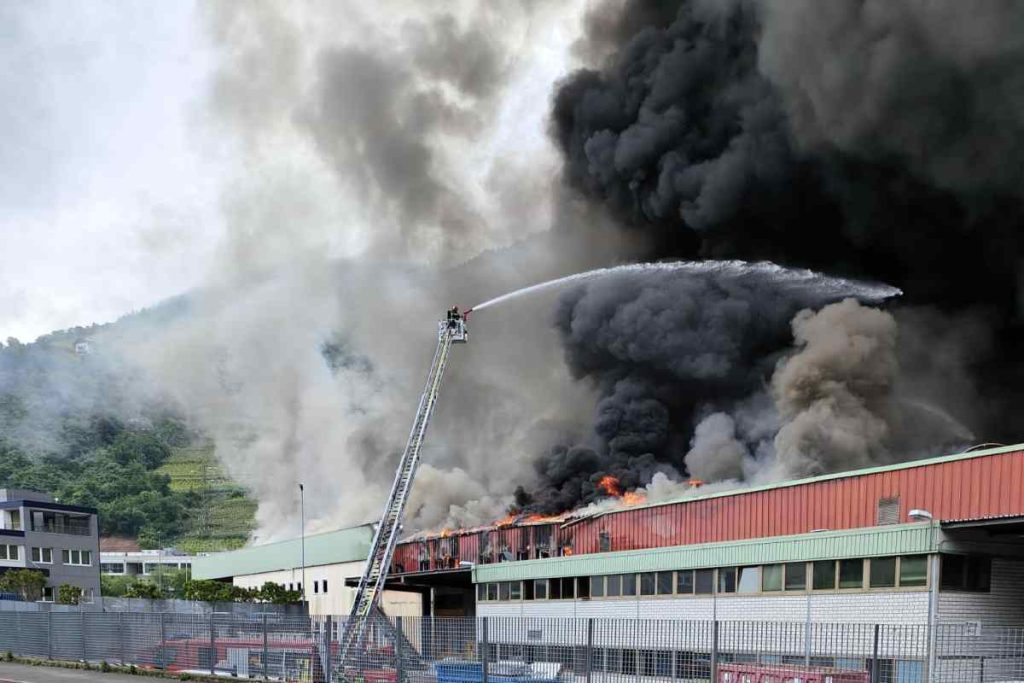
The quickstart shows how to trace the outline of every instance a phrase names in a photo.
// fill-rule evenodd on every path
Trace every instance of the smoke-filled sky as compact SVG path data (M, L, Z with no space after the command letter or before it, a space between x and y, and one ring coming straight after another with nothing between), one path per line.
M905 292L897 301L857 300L831 288L786 288L770 268L615 277L481 311L446 383L412 508L412 526L479 523L502 515L509 505L555 513L599 498L598 478L614 473L626 487L665 491L688 475L737 485L906 459L1015 435L1011 418L1024 392L1024 358L1020 354L1024 206L1020 152L1024 144L1024 6L1011 0L924 3L913 0L635 0L292 3L131 4L6 3L0 9L5 107L0 123L1 162L0 336L31 338L50 329L111 319L180 292L190 293L184 311L107 332L97 348L145 383L147 401L163 395L213 438L229 472L254 493L264 539L295 513L294 482L305 479L313 519L325 527L371 519L389 482L429 357L435 316L451 303L471 304L537 281L609 264L666 259L761 261L892 284Z

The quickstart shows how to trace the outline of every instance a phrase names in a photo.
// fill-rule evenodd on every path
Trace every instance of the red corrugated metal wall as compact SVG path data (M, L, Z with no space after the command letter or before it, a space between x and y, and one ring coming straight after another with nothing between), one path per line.
M586 520L575 525L574 548L575 553L598 553L600 532L608 532L613 551L806 533L818 529L836 530L871 526L877 523L878 503L880 498L899 498L899 522L907 521L907 513L914 508L928 509L937 519L960 519L1024 513L1024 450L987 456L772 489L620 512Z
M611 551L639 549L805 533L819 529L842 530L876 525L879 498L899 498L899 522L907 521L907 513L914 508L927 509L939 520L965 519L1024 514L1024 450L960 460L797 485L653 507L642 507L590 518L562 529L553 524L554 554L567 543L574 554L599 552L600 533L608 533ZM495 554L485 561L494 562L503 546L511 550L514 558L517 548L534 543L527 527L510 527L460 536L459 561L479 562L480 542ZM400 544L395 553L407 571L414 571L418 560L418 542Z

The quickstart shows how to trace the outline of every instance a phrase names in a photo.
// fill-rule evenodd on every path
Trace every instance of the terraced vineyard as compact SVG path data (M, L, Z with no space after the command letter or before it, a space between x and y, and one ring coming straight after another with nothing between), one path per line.
M247 497L244 491L224 473L215 457L212 445L175 449L173 454L157 471L170 477L172 490L195 493L199 501L189 518L188 526L174 543L175 547L188 552L204 552L235 549L244 545L254 526L256 503Z

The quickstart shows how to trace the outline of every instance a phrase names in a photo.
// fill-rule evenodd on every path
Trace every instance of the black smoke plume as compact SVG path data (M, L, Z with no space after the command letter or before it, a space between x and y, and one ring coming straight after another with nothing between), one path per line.
M756 462L758 447L829 442L787 429L772 443L780 419L811 421L813 415L869 416L882 459L912 456L897 449L933 450L969 436L986 441L1020 440L1011 414L1024 394L1021 311L1024 210L1020 151L1024 143L1024 4L994 0L969 4L869 0L730 2L632 0L602 5L590 15L580 53L601 61L566 78L553 97L552 135L564 157L563 180L581 196L606 208L625 229L648 237L651 257L770 259L778 263L885 281L906 294L882 319L857 306L825 312L813 324L789 328L795 311L825 303L772 300L768 291L720 292L714 282L653 281L593 287L566 296L557 318L569 364L577 376L590 378L602 391L593 435L550 453L537 466L550 491L532 497L548 509L589 499L592 478L609 471L636 487L657 468L682 468L681 453L706 443ZM795 332L801 361L867 339L880 372L860 394L856 373L831 360L822 363L855 386L840 397L815 393L788 404L781 359L793 350ZM905 433L911 405L947 421L930 440ZM875 461L858 447L854 459L833 461L834 452L797 468L801 474ZM800 340L806 329L827 329L830 319L850 334L842 342ZM766 405L777 367L774 411L752 408ZM957 390L944 389L939 373L955 378ZM934 347L922 341L938 331Z

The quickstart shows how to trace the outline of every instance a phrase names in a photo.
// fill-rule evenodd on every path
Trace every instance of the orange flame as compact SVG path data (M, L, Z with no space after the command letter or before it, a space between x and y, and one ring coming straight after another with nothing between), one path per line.
M441 539L442 538L446 538L452 535L452 529L448 528L443 528L440 534Z
M517 518L516 515L510 514L498 520L493 523L493 526L500 527L505 526L509 526L515 523Z
M646 502L646 496L644 493L636 491L628 491L620 497L624 506L632 506L642 504Z
M604 475L598 482L597 487L608 495L616 497L622 497L622 489L619 480L612 475Z

